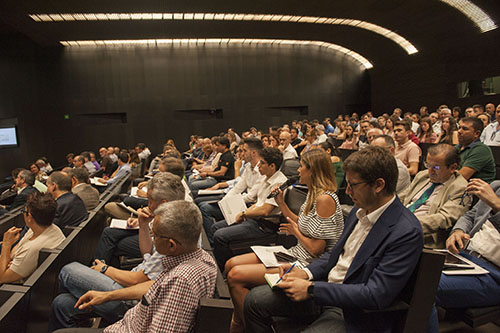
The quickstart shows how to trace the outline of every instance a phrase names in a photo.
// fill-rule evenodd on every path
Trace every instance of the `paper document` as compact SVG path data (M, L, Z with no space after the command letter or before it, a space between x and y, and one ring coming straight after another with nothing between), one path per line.
M122 202L121 201L118 205L125 209L131 213L136 214L134 215L138 215L138 212L134 209L131 207L126 205Z
M144 197L139 197L137 194L137 190L138 192L139 188L135 186L131 188L131 192L130 194L131 196L139 198L143 198ZM145 186L141 188L142 191L147 192L147 186Z
M241 212L247 209L247 207L241 194L237 194L239 195L227 196L218 202L218 204L226 221L228 225L234 224L236 221L236 216Z
M225 189L220 189L216 190L200 190L198 191L198 195L214 195L223 194L225 193Z
M276 252L281 252L288 253L287 249L286 249L282 246L251 246L251 248L264 265L269 268L272 267L276 267L280 266L280 264L274 254ZM284 263L283 261L282 264Z
M96 177L92 177L94 178L90 178L91 185L92 184L98 186L107 186L107 184L106 183L102 183L97 180L100 178Z
M111 221L110 226L112 228L120 229L133 230L138 230L139 228L138 226L134 228L129 228L127 225L127 220L113 218Z

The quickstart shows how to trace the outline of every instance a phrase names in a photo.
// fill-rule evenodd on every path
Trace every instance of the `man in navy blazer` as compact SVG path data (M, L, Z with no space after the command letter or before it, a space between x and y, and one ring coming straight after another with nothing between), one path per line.
M397 181L397 165L393 156L380 147L369 147L350 155L344 163L347 183L346 193L350 195L356 206L347 218L342 235L337 244L327 253L303 269L293 268L274 289L264 286L256 287L246 296L244 308L246 331L251 332L270 332L271 316L281 316L306 317L314 319L308 329L328 332L337 331L391 331L394 327L395 319L391 314L371 313L362 310L374 310L386 308L393 303L406 285L418 262L423 246L423 233L419 221L408 209L404 207L394 193ZM281 274L291 266L287 265L280 268Z
M77 226L87 218L88 214L83 201L76 195L71 192L72 184L71 177L65 173L56 171L50 175L47 181L47 185L48 191L56 201L57 207L55 216L53 223L61 228L61 229L67 226Z

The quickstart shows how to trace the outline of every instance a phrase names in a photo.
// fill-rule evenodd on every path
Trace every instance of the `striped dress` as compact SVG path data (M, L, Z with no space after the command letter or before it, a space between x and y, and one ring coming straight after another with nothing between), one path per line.
M328 191L323 193L332 197L336 204L336 211L331 217L320 217L316 211L316 202L314 202L313 206L307 215L304 214L306 203L309 197L310 193L308 195L299 212L298 219L298 226L301 233L310 238L326 240L325 252L331 249L338 241L342 233L344 224L342 211L340 205L337 195L334 192ZM299 259L300 262L305 265L316 257L307 251L306 247L299 241L297 245L289 249L288 252L293 256Z

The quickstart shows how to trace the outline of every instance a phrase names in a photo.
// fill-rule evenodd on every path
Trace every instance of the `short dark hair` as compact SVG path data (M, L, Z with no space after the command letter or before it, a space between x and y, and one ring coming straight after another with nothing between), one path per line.
M447 167L451 166L452 164L457 163L457 166L460 162L460 157L457 149L453 146L449 144L443 143L441 144L433 145L429 147L427 152L428 154L433 156L438 154L445 153L445 163Z
M215 143L218 143L228 148L230 148L230 143L228 138L223 136L220 136L215 139Z
M124 163L128 163L129 159L129 156L127 152L123 151L121 151L118 155L119 160L120 160Z
M78 161L85 162L84 159L85 158L81 155L78 155L74 157L74 160Z
M264 148L261 140L255 137L250 137L243 139L243 143L248 145L248 146L250 149L258 151L260 153L262 150Z
M59 171L57 171L52 173L49 177L48 181L49 181L56 184L61 191L71 191L72 186L71 177L71 176L66 174Z
M73 153L69 153L66 155L66 159L71 158L72 158L76 155Z
M72 177L75 177L79 183L89 183L89 174L86 168L74 168L69 171L69 175Z
M350 155L343 163L343 168L345 172L356 172L360 176L362 180L372 185L379 177L385 181L384 191L388 194L394 194L396 188L398 177L398 167L395 159L386 149L379 147L369 146Z
M161 160L161 164L165 165L166 171L167 172L169 172L175 175L180 177L181 179L184 177L185 173L185 166L181 159L180 158L172 157L166 157Z
M31 214L31 215L38 225L43 226L50 226L54 219L57 207L57 203L56 202L49 193L43 194L37 191L36 191L27 196L26 211Z
M12 170L11 173L12 179L18 178L17 177L18 175L21 170L25 170L22 168L16 168Z
M85 151L80 154L83 158L89 160L90 162L91 156L90 158L90 153L87 151Z
M263 160L270 165L271 164L275 164L276 170L277 171L279 170L283 161L283 157L281 151L276 148L268 147L263 149L262 150L260 154L260 155Z
M299 130L295 127L290 127L290 132L293 131L297 131L295 132L299 133Z
M139 143L135 146L143 150L147 147L146 146L144 143Z
M465 123L466 122L471 123L473 128L474 128L474 131L479 131L482 133L484 126L483 122L478 118L474 117L466 117L459 120Z
M405 130L408 131L412 128L411 127L408 121L402 120L404 121L397 121L394 123L394 127L399 126L404 126Z

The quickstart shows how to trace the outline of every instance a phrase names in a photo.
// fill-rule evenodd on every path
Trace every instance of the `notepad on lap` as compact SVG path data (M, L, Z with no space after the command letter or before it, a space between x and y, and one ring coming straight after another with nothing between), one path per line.
M127 220L113 218L111 221L110 226L111 228L122 229L130 230L139 229L139 227L138 226L134 228L128 228L127 224Z
M277 284L278 280L279 282L280 277L279 273L276 273L272 274L268 273L264 275L264 277L266 281L271 288L274 288Z
M228 225L234 224L236 221L236 216L241 212L247 209L247 207L241 194L236 194L238 195L233 195L224 197L223 199L218 202L218 204L225 219Z

